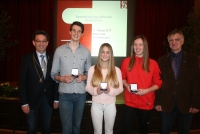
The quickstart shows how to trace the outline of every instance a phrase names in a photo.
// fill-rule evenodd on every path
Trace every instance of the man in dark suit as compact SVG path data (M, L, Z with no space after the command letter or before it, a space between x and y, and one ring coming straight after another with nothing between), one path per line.
M163 82L162 88L156 91L155 109L158 111L161 111L161 134L169 134L171 130L175 116L177 115L179 120L179 131L178 129L179 134L189 134L191 124L192 120L193 114L199 112L200 106L200 70L198 64L198 57L192 54L186 52L182 50L182 46L184 43L184 36L181 30L174 30L169 33L168 37L169 47L172 49L169 53L159 58L158 62L161 70L161 74Z
M52 66L53 55L50 53L46 52L46 49L48 45L49 41L49 37L47 33L45 31L41 30L37 30L33 35L33 40L32 42L36 49L36 51L23 56L20 73L19 90L19 96L22 110L26 115L28 131L28 134L36 134L37 132L38 112L41 111L42 121L42 133L46 134L50 134L50 126L52 111L52 106L54 109L58 108L58 84L52 80L50 74Z

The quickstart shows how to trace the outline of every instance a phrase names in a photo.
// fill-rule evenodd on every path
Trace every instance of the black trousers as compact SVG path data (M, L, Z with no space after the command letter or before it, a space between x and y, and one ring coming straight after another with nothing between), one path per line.
M134 120L135 122L136 117L138 117L139 129L139 133L142 134L148 134L148 128L151 115L152 110L144 110L131 107L130 107L126 105L124 107L124 111L122 119L121 130L121 134L131 134L131 129L132 131Z

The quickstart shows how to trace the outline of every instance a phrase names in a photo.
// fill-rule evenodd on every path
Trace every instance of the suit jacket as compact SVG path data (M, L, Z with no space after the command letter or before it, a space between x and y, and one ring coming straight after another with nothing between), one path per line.
M53 55L47 52L46 51L47 61L47 68L46 75L45 79L44 79L42 70L40 66L40 63L37 55L35 51L24 56L23 57L20 71L19 90L19 96L21 105L29 104L30 108L33 109L38 109L41 105L42 100L44 95L44 89L46 89L46 93L48 102L50 107L54 106L53 105L54 100L58 100L58 84L51 78L50 74L52 66ZM43 81L41 82L40 83L40 78Z
M198 64L198 57L194 55L184 52L183 51L183 55L180 67L180 69L177 80L175 79L171 64L170 57L170 53L167 54L163 56L158 59L158 63L161 70L161 75L163 82L161 89L156 91L156 94L155 105L161 105L162 109L163 112L167 113L171 112L171 111L176 101L177 104L180 112L184 114L185 113L189 113L190 106L191 107L199 109L200 109L200 70Z

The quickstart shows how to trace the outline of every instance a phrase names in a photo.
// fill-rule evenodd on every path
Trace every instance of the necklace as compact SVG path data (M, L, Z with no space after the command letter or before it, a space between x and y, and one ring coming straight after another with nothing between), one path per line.
M41 67L39 63L37 62L35 57L33 53L32 56L33 54L33 60L36 71L39 78L39 82L42 83L43 81L44 75L42 75L42 77L39 75L38 70L36 66L37 63L37 66ZM47 65L49 58L49 55L46 63Z

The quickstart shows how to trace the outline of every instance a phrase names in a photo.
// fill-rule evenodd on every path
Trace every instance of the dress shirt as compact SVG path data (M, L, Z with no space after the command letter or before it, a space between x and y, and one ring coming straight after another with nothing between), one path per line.
M88 70L91 65L91 56L90 52L87 48L80 44L76 49L74 53L69 46L69 44L67 43L57 48L54 54L53 64L52 65L51 76L56 82L55 77L59 75L62 76L68 75L72 73L72 69L74 68L78 68L78 73L85 75L87 75ZM60 82L59 85L59 92L62 93L84 93L86 92L85 88L86 84L86 82L84 81L77 83L75 78L75 80L74 81L70 83Z
M38 55L38 59L40 63L41 66L41 62L42 58L39 56L42 55L44 56L45 63L47 64L47 59L46 52L45 52L42 54L40 54L40 53L36 51L37 57Z

